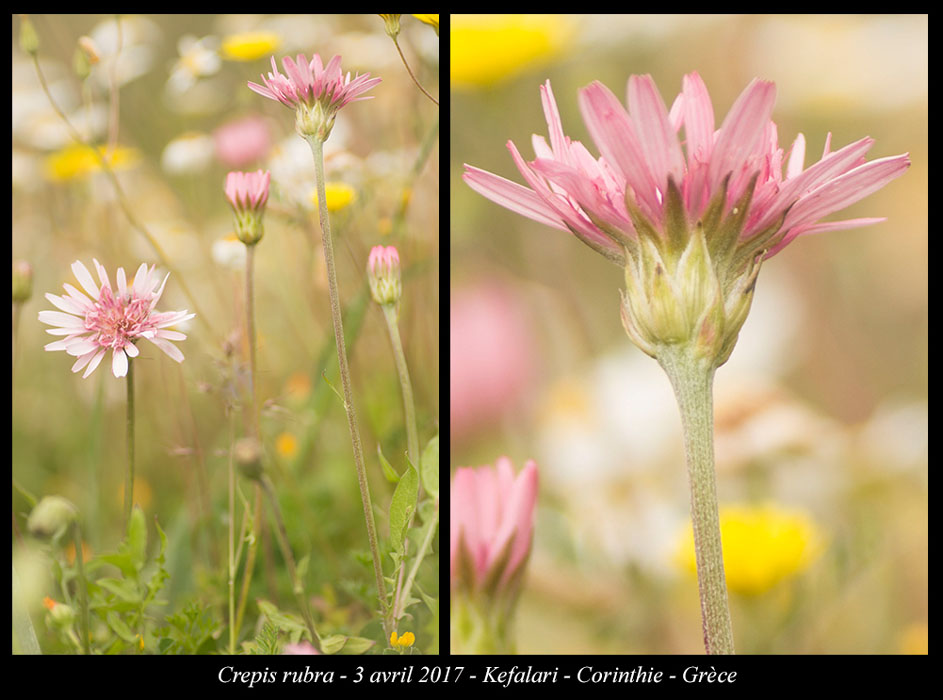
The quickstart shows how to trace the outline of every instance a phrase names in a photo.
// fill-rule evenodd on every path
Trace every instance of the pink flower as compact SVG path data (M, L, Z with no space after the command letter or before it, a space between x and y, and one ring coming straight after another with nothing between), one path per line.
M247 210L257 211L262 209L266 203L269 195L270 171L259 170L253 173L233 171L227 174L225 186L225 193L233 208L237 212L243 212Z
M537 464L530 460L515 478L512 462L505 456L497 460L496 467L459 468L452 481L450 491L450 566L451 586L475 592L483 591L489 593L515 592L531 549L538 482Z
M510 290L493 282L453 290L450 305L450 432L453 439L459 439L486 424L494 422L520 406L521 400L531 386L537 355L537 344L531 332L529 320L517 298Z
M341 74L341 56L334 56L325 67L319 55L315 53L309 63L303 54L299 54L295 62L289 57L284 57L282 62L286 75L279 73L275 58L271 56L272 72L262 78L264 86L248 81L248 88L263 96L278 101L289 107L296 108L303 105L311 107L320 102L325 111L334 112L350 102L372 98L360 96L380 82L380 78L370 78L368 74L358 75L352 80L349 73Z
M240 167L264 159L268 152L271 144L271 138L266 121L258 117L252 116L227 123L217 129L214 133L214 139L217 158L225 165L232 167Z
M184 333L164 329L195 317L185 311L159 312L154 309L161 296L169 273L158 287L159 278L154 275L154 268L142 263L129 286L123 268L117 270L117 289L113 291L105 269L97 260L93 260L101 285L96 284L86 267L79 260L72 264L72 270L88 297L68 283L64 284L67 295L45 294L46 298L62 312L47 310L39 312L39 321L55 327L46 331L50 334L67 336L44 347L48 351L62 350L78 358L72 368L73 373L86 368L82 378L88 377L97 367L108 350L112 349L112 370L115 377L126 376L128 369L128 358L138 357L139 351L135 344L140 338L146 338L177 362L183 362L184 354L169 341L186 339Z
M382 305L389 304L397 304L402 294L400 262L396 247L373 246L368 257L367 273L372 296L375 302Z
M286 644L283 649L282 655L320 655L320 652L315 649L308 641L303 641L296 644Z
M829 134L821 160L805 169L805 138L799 133L787 156L778 145L776 124L770 120L776 91L773 83L754 79L736 101L719 129L715 129L714 111L706 87L696 72L684 76L682 90L668 111L650 76L630 76L627 94L628 111L608 88L596 81L579 92L579 104L585 124L602 157L596 158L579 142L566 137L549 82L539 88L551 140L533 136L536 159L526 162L512 141L507 145L527 187L468 165L462 179L476 191L500 205L542 223L572 232L588 245L620 265L625 264L625 250L638 240L639 227L650 227L665 238L675 212L683 215L689 227L702 222L710 240L710 222L732 213L739 228L735 248L745 258L773 256L799 235L856 227L884 220L870 217L818 224L821 218L849 206L901 175L910 164L908 154L864 161L873 140L865 137L832 153ZM686 139L684 150L677 134L683 125Z

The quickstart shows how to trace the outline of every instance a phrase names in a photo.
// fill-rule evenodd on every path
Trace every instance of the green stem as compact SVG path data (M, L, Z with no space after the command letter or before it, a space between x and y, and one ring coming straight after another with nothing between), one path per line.
M254 437L261 439L256 397L256 346L254 300L254 257L255 245L246 246L246 301L247 335L249 350L250 367L249 380L250 408L249 413Z
M125 486L125 497L126 533L130 526L133 503L135 448L134 426L135 422L134 391L134 360L129 360L126 380L127 386L127 413L126 432L128 471Z
M78 582L81 618L81 629L83 654L90 655L89 628L89 610L87 594L87 583L84 570L84 556L78 524L73 523L71 527L75 549L75 558L77 563L78 573Z
M235 496L235 475L233 454L234 436L234 425L235 421L232 412L230 412L230 451L228 467L228 489L229 511L228 544L228 567L229 653L234 655L237 636L237 631L235 621L235 580L236 572L234 544Z
M407 71L414 83L425 96L438 106L439 102L421 86L410 67L403 53L396 37L392 36L392 40Z
M298 574L282 516L280 507L271 482L264 474L262 480L262 486L270 502L274 518L276 522L276 535L288 568L294 593L311 636L311 640L320 646L320 637L317 633L305 594L303 584Z
M400 382L403 399L405 424L407 435L407 452L410 460L414 466L419 467L419 444L414 401L411 383L405 356L398 327L396 308L394 304L383 304L382 308L390 338L395 362Z
M679 345L661 345L657 351L657 359L670 379L679 406L682 422L691 496L691 507L705 647L708 654L734 654L734 643L725 580L714 466L713 435L712 385L715 368L710 361L697 357L690 347Z
M334 256L329 217L326 205L326 199L323 154L323 143L314 136L307 139L312 151L315 163L319 210L319 217L329 290L329 295L338 362L353 453L373 563L380 606L383 611L383 623L385 638L389 640L391 629L390 611L384 581L372 505L363 458L361 442L353 401L350 374L347 360L334 260Z
M419 567L423 560L430 546L436 532L439 514L438 501L436 498L435 509L435 513L433 517L433 523L426 526L426 534L415 557L412 567L403 586L394 606L394 620L399 620L403 613L403 605L409 598L413 584L418 572Z

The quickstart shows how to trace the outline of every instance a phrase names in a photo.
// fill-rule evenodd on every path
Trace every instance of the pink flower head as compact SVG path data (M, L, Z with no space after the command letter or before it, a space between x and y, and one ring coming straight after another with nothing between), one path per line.
M83 378L88 377L97 367L108 350L112 350L112 370L115 377L126 376L128 369L128 358L138 357L137 340L146 338L177 362L183 362L184 354L169 341L186 339L184 333L164 329L195 317L186 311L158 312L155 307L161 296L169 274L161 282L154 272L154 267L142 263L129 286L123 268L119 268L116 275L117 289L113 290L104 267L93 258L100 282L98 286L86 267L79 260L72 264L73 272L88 296L69 284L63 284L67 294L61 296L45 293L46 298L61 311L39 311L39 321L55 327L46 331L50 334L67 336L44 347L48 351L62 350L78 358L72 368L74 373L85 367Z
M244 172L232 171L227 174L225 186L225 193L236 213L248 210L260 211L265 205L269 195L270 171L259 170L255 172Z
M368 256L367 273L372 296L375 302L382 305L398 303L402 293L400 263L397 249L392 246L374 246Z
M373 98L362 94L380 82L381 78L370 78L368 73L351 78L349 72L345 75L340 71L341 56L335 56L324 66L319 55L315 53L309 63L303 54L299 54L294 62L290 57L284 57L282 62L286 76L279 73L275 58L271 58L272 72L262 78L264 86L249 81L247 87L261 95L296 109L296 127L304 137L317 137L322 143L329 135L337 111L350 102Z
M450 572L452 589L461 588L471 592L491 594L509 592L512 596L520 583L532 543L538 480L537 464L530 460L516 477L510 459L501 456L494 467L458 468L451 484L450 545Z
M271 144L271 138L269 129L264 119L255 116L251 116L222 125L214 133L214 138L216 154L220 162L230 167L240 167L264 159L268 152Z
M336 55L324 67L319 55L315 53L309 63L303 54L298 54L296 61L286 56L282 61L286 76L279 73L275 58L271 57L272 69L267 78L262 76L264 86L248 81L248 88L270 99L277 100L290 107L296 107L300 104L312 105L316 102L320 102L336 110L353 101L371 99L373 96L361 97L362 94L380 82L380 78L369 78L369 73L356 76L352 81L349 73L343 75L340 68L341 57Z
M620 265L625 263L625 250L638 240L640 226L666 237L669 224L686 221L689 227L702 222L710 239L709 223L731 214L737 218L736 248L743 258L775 255L799 235L874 224L884 219L865 218L819 223L821 218L849 206L901 175L911 163L907 154L864 161L873 140L865 137L832 153L829 134L821 160L805 169L805 138L799 133L787 156L778 144L776 124L770 120L776 92L773 83L755 78L740 95L719 128L715 128L713 107L704 83L696 72L684 76L682 90L668 110L650 76L630 76L627 93L628 110L602 83L594 82L579 92L579 105L585 124L601 155L597 159L580 143L565 136L549 80L539 89L549 130L549 143L541 136L532 137L536 159L526 162L512 141L507 145L527 187L468 165L462 178L472 189L504 207L552 227L572 232L588 245ZM683 125L685 132L684 150L677 134Z

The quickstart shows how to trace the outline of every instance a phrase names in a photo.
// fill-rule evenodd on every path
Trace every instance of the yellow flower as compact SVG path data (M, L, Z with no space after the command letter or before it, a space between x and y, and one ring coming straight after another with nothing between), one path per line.
M296 455L298 451L298 442L296 437L292 434L287 432L283 432L276 438L276 448L279 455L286 459L290 459Z
M917 622L909 625L898 635L898 643L899 653L913 655L928 655L928 623L924 622Z
M52 181L64 181L86 177L90 173L101 170L100 162L91 147L74 143L46 157L46 177ZM138 151L132 148L118 147L110 150L103 146L98 146L98 152L105 156L112 170L122 170L131 167L137 163L140 157Z
M805 512L769 503L761 506L747 505L721 506L720 511L720 523L726 581L730 591L747 595L759 595L769 590L782 581L795 576L807 569L822 551L823 539L815 523ZM696 566L693 533L689 528L683 538L679 552L679 560L688 571L695 574Z
M356 190L351 186L342 182L326 182L325 187L326 204L329 212L334 212L345 208L355 200L356 196ZM318 198L316 190L311 194L311 199L314 205L318 206Z
M436 34L440 33L439 32L439 14L413 14L412 16L422 22L427 24L431 26L435 29Z
M138 477L135 481L133 489L133 502L146 511L152 502L153 494L152 488L145 479ZM124 504L124 484L122 484L117 493L114 502ZM131 279L127 282L131 285Z
M226 59L234 61L252 61L268 55L274 53L281 44L281 38L273 32L255 31L229 35L223 39L221 47L222 56Z
M572 34L572 19L562 15L457 15L451 15L451 82L454 87L486 87L518 74L529 68L545 63L561 52Z
M400 648L401 650L409 647L413 645L415 641L414 633L407 632L400 636L397 636L397 634L394 630L391 634L390 640L391 646Z

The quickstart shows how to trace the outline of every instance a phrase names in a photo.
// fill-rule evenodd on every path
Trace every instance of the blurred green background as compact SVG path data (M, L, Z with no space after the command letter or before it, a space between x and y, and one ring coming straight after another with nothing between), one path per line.
M324 630L383 637L372 616L376 594L344 409L330 385L339 385L314 191L314 166L308 146L294 131L294 112L247 89L271 68L269 56L342 54L342 70L382 77L370 99L343 108L325 148L328 194L356 402L379 529L385 539L392 485L384 479L376 455L378 443L400 472L406 443L399 384L382 315L369 298L364 269L372 245L397 245L405 273L399 326L412 376L422 444L438 432L438 109L415 89L377 15L257 15L122 15L120 34L112 15L31 15L40 40L39 58L52 95L87 141L118 146L115 168L137 218L148 228L198 299L205 318L189 322L180 366L146 342L136 363L137 457L136 502L168 532L170 581L164 595L172 612L194 598L222 613L226 599L227 468L231 426L224 404L244 394L247 370L244 337L244 250L232 236L232 212L222 190L228 170L272 170L264 240L256 247L255 296L260 401L264 444L297 558L311 554L306 583ZM14 15L12 77L12 254L33 266L33 297L23 305L14 339L12 444L14 544L20 553L30 498L59 493L79 505L91 554L114 550L123 535L122 494L125 465L125 386L104 364L86 380L69 372L71 358L42 349L52 339L37 320L45 292L61 294L73 261L99 259L113 276L119 265L131 275L141 262L156 262L153 251L118 207L110 183L89 155L76 147L42 91L31 59L19 49L20 19ZM404 14L400 44L426 88L438 93L438 38L432 28ZM290 583L273 537L265 534L250 599L267 598L294 609ZM42 596L56 594L43 561L24 561L18 566L44 644ZM233 155L220 144L220 127L245 120L254 126L255 153ZM437 649L437 624L427 612L410 623L420 649ZM89 37L94 59L84 82L74 72L77 41ZM171 274L160 310L193 309ZM418 580L427 593L438 593L436 557L429 557ZM257 611L251 602L243 633L252 636ZM233 421L237 438L244 428L238 412Z
M715 386L717 464L733 622L738 651L749 653L926 653L928 620L927 331L928 18L924 15L765 15L467 16L452 16L451 117L451 466L476 466L507 453L519 467L530 457L542 466L535 545L517 622L519 653L700 653L702 647L697 587L684 553L688 500L677 408L662 370L628 342L618 317L622 273L572 237L508 211L476 194L460 180L464 162L523 183L504 144L512 139L527 160L533 157L530 134L548 134L537 87L550 78L566 134L597 153L577 110L577 90L597 79L623 99L629 74L651 74L670 107L685 73L698 71L709 89L718 126L746 83L756 76L776 82L777 100L773 115L784 150L801 131L807 140L806 167L818 159L830 131L834 150L866 135L876 139L868 159L909 152L913 165L903 177L830 219L881 216L888 220L875 226L801 238L763 266L753 308L730 362L718 371Z

